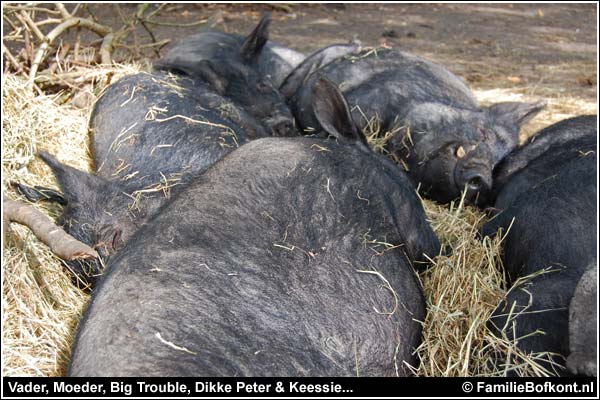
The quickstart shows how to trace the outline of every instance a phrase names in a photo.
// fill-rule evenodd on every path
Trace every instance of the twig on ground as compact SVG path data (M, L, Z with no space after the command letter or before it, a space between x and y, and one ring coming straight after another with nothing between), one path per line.
M45 56L46 51L51 43L60 35L67 30L73 27L83 27L92 31L104 37L101 47L101 62L104 64L111 64L111 59L112 43L114 39L114 35L111 29L103 25L98 24L88 19L76 17L72 17L57 26L51 31L47 35L44 41L38 49L33 60L29 74L29 85L33 86L38 69Z
M65 6L61 3L56 3L55 6L58 11L64 19L68 19L72 17L72 14L67 11ZM78 7L79 6L77 6L74 11L76 11Z
M15 69L16 74L24 74L23 68L7 48L2 43L2 51L5 56Z
M9 222L15 222L29 227L38 239L50 247L51 251L64 260L98 258L98 253L86 244L80 242L68 234L54 223L45 215L30 205L21 203L3 197L3 217L5 224Z
M39 29L37 25L33 21L29 15L25 11L21 11L20 15L22 19L19 19L37 36L38 40L43 41L45 40L45 36Z

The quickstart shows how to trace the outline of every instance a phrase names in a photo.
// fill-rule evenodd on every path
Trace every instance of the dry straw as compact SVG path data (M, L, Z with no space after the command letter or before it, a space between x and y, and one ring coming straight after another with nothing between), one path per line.
M422 376L479 376L502 375L511 370L524 375L545 375L553 372L540 369L535 362L544 354L521 354L512 342L494 337L487 327L487 319L506 291L500 263L500 238L481 241L476 239L476 232L486 217L481 211L457 202L447 207L424 201L428 217L444 245L453 250L451 256L440 256L433 260L433 266L420 275L428 307L428 315L423 323L424 341L416 351L421 363L414 372ZM73 285L61 262L25 228L13 225L6 231L3 247L2 313L3 343L2 376L55 376L64 374L76 325L88 297ZM35 158L36 151L46 150L67 164L85 170L89 169L86 125L91 103L82 109L57 103L64 93L53 96L34 95L27 87L26 80L9 74L4 76L2 84L3 127L2 144L2 190L7 196L14 199L16 195L7 187L11 180L30 185L57 187L48 168ZM596 112L596 105L576 98L548 98L548 107L525 131L529 132L569 116ZM105 85L119 76L137 71L137 67L116 66L109 68L90 67L86 73L94 75L95 84L84 89L95 98ZM523 100L538 100L516 92L486 91L476 93L484 101ZM394 133L378 135L378 122L372 121L369 136L380 151ZM35 204L53 219L60 213L60 207L49 204ZM509 363L492 362L492 356L497 350L509 355Z
M461 202L451 203L449 208L430 201L424 201L432 226L444 245L449 246L452 250L449 256L439 256L432 260L432 266L420 275L427 303L428 313L423 325L424 339L417 352L421 362L415 373L420 376L504 376L509 371L522 376L551 376L554 372L545 370L535 361L548 358L546 354L525 354L517 348L516 343L506 339L505 334L497 338L489 328L488 319L506 292L506 282L502 272L501 249L503 234L491 238L478 239L477 231L487 217L479 210L465 205Z
M58 259L24 227L13 224L6 231L3 247L2 314L3 345L2 372L4 376L26 375L45 376L63 375L75 326L87 297L72 284ZM35 185L55 187L54 181L48 168L34 158L38 150L45 149L56 155L63 161L78 168L87 169L87 161L85 136L86 128L86 117L84 111L56 105L51 97L35 96L28 90L26 81L11 75L4 75L2 97L3 118L2 123L2 189L4 194L15 199L14 191L7 189L9 182L14 181ZM59 211L55 206L36 204L46 213L55 218Z
M88 297L73 285L60 260L27 229L16 224L3 227L2 278L2 317L3 347L2 376L53 376L64 375L75 328ZM56 184L49 168L35 156L38 151L45 150L54 155L62 162L83 170L89 170L89 159L87 147L87 121L89 110L56 104L62 93L52 96L35 95L28 89L26 80L7 73L2 80L2 193L13 200L18 198L10 187L10 181L56 188ZM95 68L93 73L103 77L119 75L135 71L138 67L112 67L108 69ZM56 218L61 210L56 204L38 203L33 205L52 218Z

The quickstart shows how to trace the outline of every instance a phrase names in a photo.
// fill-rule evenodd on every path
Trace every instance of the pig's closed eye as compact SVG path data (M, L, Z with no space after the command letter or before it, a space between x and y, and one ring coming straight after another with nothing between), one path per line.
M115 250L119 247L121 240L121 238L122 230L118 228L114 228L112 232L112 236L111 245L114 250Z
M257 86L258 89L262 92L267 92L271 90L271 85L267 83L263 82L259 82Z

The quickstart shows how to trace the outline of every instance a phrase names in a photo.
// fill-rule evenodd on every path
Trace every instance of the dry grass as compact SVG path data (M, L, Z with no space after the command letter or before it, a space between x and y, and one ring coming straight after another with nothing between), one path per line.
M431 267L420 275L426 299L428 313L423 325L424 339L417 352L422 364L414 372L420 376L464 377L469 376L504 376L510 370L520 376L552 376L553 372L544 370L536 361L547 358L547 354L525 354L516 347L516 343L506 339L505 334L498 338L488 327L489 318L506 293L506 285L501 258L501 243L504 235L498 235L494 238L477 239L477 231L486 220L485 214L476 208L465 206L461 202L451 203L449 207L425 200L424 204L434 230L442 242L452 249L451 256L437 256ZM507 355L509 362L504 362L498 355Z
M455 376L492 375L484 361L489 355L485 349L486 322L490 314L503 296L505 283L498 267L499 261L499 240L477 241L476 233L485 216L477 209L453 203L447 208L425 200L426 211L432 223L432 227L444 245L449 246L452 250L451 256L438 256L434 261L434 265L420 275L426 298L428 313L423 325L424 331L424 341L417 351L422 363L416 373L425 376Z
M443 244L453 249L453 255L438 257L431 268L420 275L428 305L428 315L424 323L424 341L417 352L422 362L416 373L423 376L482 376L501 375L510 368L523 375L545 375L534 363L539 355L521 355L513 344L501 338L494 338L486 326L487 319L506 291L504 279L500 272L499 239L478 241L474 234L485 220L484 214L479 210L457 203L447 207L424 201L428 217ZM64 374L76 324L88 298L72 285L59 260L25 228L13 225L7 231L3 246L2 312L3 344L2 376L55 376ZM9 181L16 181L31 185L56 186L47 166L35 158L36 152L43 149L55 155L61 161L85 170L89 165L86 136L86 125L91 103L82 109L56 103L64 98L64 92L53 96L37 96L25 90L25 80L6 74L3 80L2 190L5 195L15 198L12 190L6 190ZM549 96L547 109L525 128L525 135L560 119L579 114L597 112L597 104L565 96L555 97ZM110 71L90 68L89 74L97 74L96 84L77 89L87 91L94 99L108 81L107 77L137 71L137 68L116 67ZM516 91L488 90L475 93L482 102L515 100L534 101L540 97ZM494 365L488 362L492 353L499 350L511 355L511 365ZM53 218L61 211L56 205L35 204ZM381 149L391 135L384 136L377 144ZM372 137L377 128L374 121Z
M564 119L578 115L598 113L598 104L584 99L559 93L538 87L526 87L506 89L474 90L475 96L482 105L489 105L493 103L504 101L514 101L533 102L543 99L547 102L547 106L532 120L522 128L520 135L521 142L523 142L534 133L547 126Z
M12 223L3 236L2 275L2 339L3 345L2 376L57 376L64 375L75 328L88 297L73 285L60 260L27 229ZM12 181L55 188L56 184L49 168L34 156L38 151L45 150L54 155L62 162L83 170L89 170L89 157L87 147L87 123L89 108L83 109L57 104L63 98L64 92L51 96L38 96L29 91L23 78L8 74L3 76L2 87L2 195L14 199L18 198L9 186ZM114 80L120 75L136 71L135 67L116 67L109 69L96 68L93 73L103 77L112 76ZM35 207L54 218L60 213L60 208L53 204L36 203ZM100 86L93 89L98 92L102 90Z
M64 272L60 261L25 228L12 223L4 239L2 269L2 316L3 344L2 375L7 376L54 376L63 375L75 326L87 297L72 284L70 279ZM7 74L3 79L2 98L3 117L2 122L2 194L15 199L12 190L6 190L10 181L16 181L28 184L55 187L54 181L49 169L39 161L35 160L35 153L43 148L56 155L61 160L79 168L87 169L88 161L85 142L86 117L83 111L55 104L52 97L34 96L27 91L25 81ZM35 204L50 216L56 216L59 210L51 205Z

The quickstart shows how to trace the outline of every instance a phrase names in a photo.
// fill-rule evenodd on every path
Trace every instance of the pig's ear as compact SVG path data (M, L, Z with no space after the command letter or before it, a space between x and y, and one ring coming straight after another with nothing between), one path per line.
M502 121L506 124L513 124L520 127L532 118L546 106L546 101L539 101L534 103L514 102L504 102L493 104L488 108L488 112L495 118Z
M189 72L184 70L188 75L195 76L205 81L216 91L221 95L225 94L226 83L222 76L217 72L218 70L211 61L207 60L201 60L194 65Z
M299 89L305 81L308 76L315 70L311 65L311 63L305 63L303 62L291 71L281 84L278 90L285 99L290 99Z
M38 155L51 169L61 189L63 196L67 203L79 203L83 202L93 194L97 193L107 185L107 181L99 177L63 164L46 152L40 152Z
M270 14L264 14L257 26L254 29L246 38L243 44L242 44L240 52L243 59L247 62L254 61L261 51L268 40L269 34L268 30L271 20Z
M367 145L366 139L354 122L348 105L343 95L335 84L325 77L321 76L316 82L313 87L313 97L312 101L313 111L316 118L325 132L339 139L349 139L353 141L359 141Z
M217 74L218 69L208 60L201 60L195 63L179 62L164 62L159 60L153 64L154 68L161 70L182 73L193 78L199 78L207 83L218 93L222 95L225 94L226 82L218 72Z

